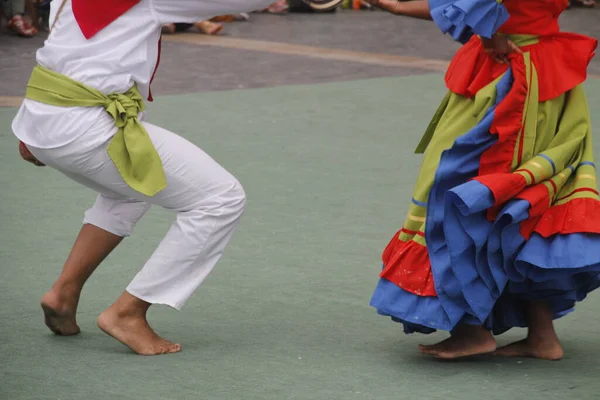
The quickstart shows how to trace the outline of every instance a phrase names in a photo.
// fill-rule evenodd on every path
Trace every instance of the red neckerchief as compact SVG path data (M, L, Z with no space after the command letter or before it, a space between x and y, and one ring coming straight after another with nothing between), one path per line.
M82 32L86 39L90 39L100 31L124 14L134 6L140 2L140 0L72 0L72 9L76 20Z
M109 25L140 2L142 0L72 0L72 8L75 19L83 34L86 39L90 39L103 29ZM160 61L161 43L159 40L158 47L158 57L155 69L150 84L152 82ZM153 100L151 92L150 91L148 98L149 102Z

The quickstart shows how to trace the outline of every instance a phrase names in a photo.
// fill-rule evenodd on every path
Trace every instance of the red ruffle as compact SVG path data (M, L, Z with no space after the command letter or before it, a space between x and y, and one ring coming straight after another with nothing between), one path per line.
M535 227L535 232L545 237L549 237L556 234L589 233L600 234L600 225L597 218L592 217L600 215L600 201L593 198L577 198L563 204L552 207L545 212Z
M487 213L487 220L494 221L504 204L509 200L513 198L527 187L527 183L523 175L508 173L494 173L483 176L480 176L474 179L487 187L492 193L495 201L494 206L489 209Z
M475 178L475 179L489 188L493 195L495 200L494 207L501 206L514 197L526 188L527 183L523 175L510 173L508 174L491 174Z
M379 276L395 284L408 292L421 296L426 296L435 297L436 293L427 248L411 240L406 242L398 240L398 235L403 231L399 231L392 239L384 251L382 257L384 268Z
M511 199L521 199L527 201L531 206L528 219L520 224L520 233L525 239L529 239L532 233L536 232L544 237L549 237L556 234L589 233L600 234L600 225L597 219L592 217L600 214L600 201L595 198L577 198L560 205L551 205L552 200L547 186L540 183L526 188L525 178L518 174L491 174L473 179L483 184L493 193L495 201L494 206L488 210L488 220L494 221L503 205ZM566 197L579 192L590 192L598 197L598 192L592 188L582 188L575 191ZM550 184L554 181L548 180Z
M543 102L557 97L584 82L587 76L587 68L594 55L598 40L586 36L570 33L557 33L546 36L540 36L539 43L522 47L523 51L530 52L532 61L536 68L539 85L539 101ZM471 97L484 87L506 72L508 65L496 63L489 55L485 53L480 39L475 36L457 52L450 65L446 74L446 86L453 92L467 97Z
M516 198L528 201L530 205L529 218L520 224L520 232L523 237L528 240L538 223L544 212L548 210L550 206L550 194L547 187L541 183L528 188L516 197Z

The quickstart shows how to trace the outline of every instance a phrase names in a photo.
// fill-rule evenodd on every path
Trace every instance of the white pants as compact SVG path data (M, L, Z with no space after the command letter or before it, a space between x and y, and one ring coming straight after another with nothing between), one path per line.
M121 237L129 236L134 226L152 205L159 205L177 213L177 218L155 252L127 288L128 293L152 304L164 304L179 310L211 271L221 256L244 210L245 194L239 182L229 173L199 148L178 135L148 123L143 123L162 160L168 187L153 197L147 197L131 189L123 180L107 154L108 143L94 143L93 132L89 132L68 145L52 149L29 148L33 155L46 165L56 169L72 179L98 192L99 196L92 208L86 212L84 222L98 227Z

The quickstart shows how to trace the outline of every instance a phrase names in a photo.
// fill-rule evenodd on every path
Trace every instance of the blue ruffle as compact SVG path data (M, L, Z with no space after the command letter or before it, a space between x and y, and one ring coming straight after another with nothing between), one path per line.
M503 100L512 86L512 74L510 69L497 85L497 99L480 123L468 133L457 139L452 148L443 152L428 200L427 221L425 233L437 297L424 297L413 294L384 279L380 279L371 301L378 312L404 324L405 332L433 333L436 329L451 331L459 323L483 325L499 334L513 327L525 327L526 323L523 313L523 301L541 299L549 303L556 319L571 311L577 301L583 300L590 291L600 287L600 235L584 234L556 235L548 239L534 233L527 242L520 232L520 223L529 218L530 202L517 199L509 201L500 212L494 222L487 220L487 210L495 204L493 194L484 184L470 180L478 175L480 156L497 140L489 131L497 104Z
M572 311L576 303L585 299L588 293L600 286L600 235L576 233L545 238L535 233L526 241L520 232L520 223L529 217L529 203L524 200L513 200L507 204L498 217L490 234L488 245L488 260L491 270L503 279L497 280L498 286L502 290L502 282L506 283L501 297L494 296L498 302L489 305L490 317L487 323L497 335L515 327L526 327L526 320L523 311L523 301L543 299L552 309L556 320Z
M460 322L478 323L470 318L464 319L466 315L464 311L469 305L446 300L445 290L452 292L457 288L451 287L446 288L442 285L451 280L447 277L451 275L450 257L444 231L444 213L446 193L478 175L479 159L484 151L491 147L496 140L489 132L492 123L496 105L505 98L513 83L513 77L509 70L497 84L496 104L489 109L481 122L469 132L456 140L452 148L443 152L429 196L427 211L426 238L438 297L424 297L413 294L384 279L380 279L370 303L380 314L389 316L398 321L406 322L404 330L410 332L431 333L437 329L450 330ZM486 238L486 232L480 232L475 238ZM481 207L485 208L485 203Z
M444 34L449 33L455 40L464 44L475 34L489 39L509 18L509 14L504 5L494 0L429 0L430 12L433 20Z

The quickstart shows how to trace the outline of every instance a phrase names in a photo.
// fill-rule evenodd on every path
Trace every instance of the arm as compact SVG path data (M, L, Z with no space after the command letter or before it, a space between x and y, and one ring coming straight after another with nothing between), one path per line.
M429 4L427 0L402 1L394 0L371 0L371 4L378 6L391 13L397 15L401 15L418 19L427 20L432 20Z
M502 4L502 0L416 0L407 2L394 0L369 0L374 4L394 14L422 19L433 20L444 34L450 34L457 42L466 43L474 34L484 38L490 39L506 21L509 16L506 7Z
M265 8L273 2L273 0L151 0L151 6L157 20L160 24L171 23L193 23L220 15L233 14L244 12L250 12Z

